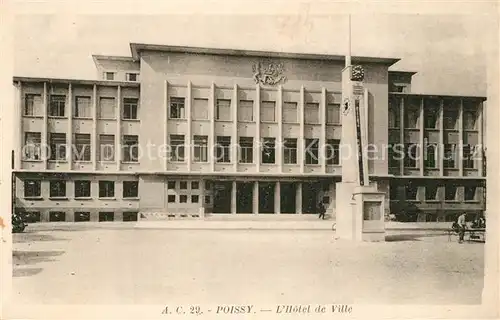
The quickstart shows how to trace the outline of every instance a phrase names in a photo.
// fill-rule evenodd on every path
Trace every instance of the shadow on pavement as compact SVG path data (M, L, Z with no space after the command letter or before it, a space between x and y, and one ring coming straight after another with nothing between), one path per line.
M418 234L402 234L386 235L385 239L387 243L388 242L409 241L421 241L420 238L429 237L439 237L444 235L438 233L434 234L425 234L422 233Z
M69 241L69 239L55 237L49 234L40 234L32 232L27 232L23 233L13 234L13 243L23 243L39 241Z
M13 270L13 277L22 277L31 276L35 275L39 273L44 269L40 268L21 268L23 269L18 268Z
M56 257L62 255L65 251L13 251L13 266L20 266L36 264L42 262L46 262L57 261Z

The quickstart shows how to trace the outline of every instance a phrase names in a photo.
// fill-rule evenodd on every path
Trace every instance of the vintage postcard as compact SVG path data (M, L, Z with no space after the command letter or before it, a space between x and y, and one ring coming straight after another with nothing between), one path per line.
M79 1L8 2L2 5L2 43L3 61L1 129L2 187L2 319L281 319L418 318L475 319L498 318L498 70L498 4L494 2L291 2L249 1L143 1Z

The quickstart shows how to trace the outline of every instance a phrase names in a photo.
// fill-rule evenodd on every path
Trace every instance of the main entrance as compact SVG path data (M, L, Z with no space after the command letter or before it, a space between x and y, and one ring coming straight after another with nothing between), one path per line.
M232 186L232 182L228 181L218 181L214 183L214 196L213 209L213 213L231 213Z

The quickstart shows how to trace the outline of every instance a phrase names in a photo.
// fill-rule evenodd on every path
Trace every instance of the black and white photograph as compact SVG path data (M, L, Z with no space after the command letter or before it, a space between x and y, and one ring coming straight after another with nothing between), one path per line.
M344 3L256 1L161 2L109 2L105 11L103 2L11 2L7 5L10 24L1 45L10 47L10 65L1 116L2 192L2 266L3 278L2 319L119 319L118 315L99 313L100 308L117 308L124 318L179 319L370 318L401 317L482 319L498 317L498 169L498 2L422 2L414 12L409 1L406 5ZM369 307L384 306L388 309L378 314Z

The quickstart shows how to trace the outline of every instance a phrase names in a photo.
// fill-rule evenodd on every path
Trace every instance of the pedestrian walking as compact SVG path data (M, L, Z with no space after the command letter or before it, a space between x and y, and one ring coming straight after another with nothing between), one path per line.
M318 214L319 212L319 218L324 220L325 218L326 209L325 208L322 202L321 201L318 203L317 210Z
M458 217L457 222L459 230L459 243L463 243L466 229L466 213L464 212Z

